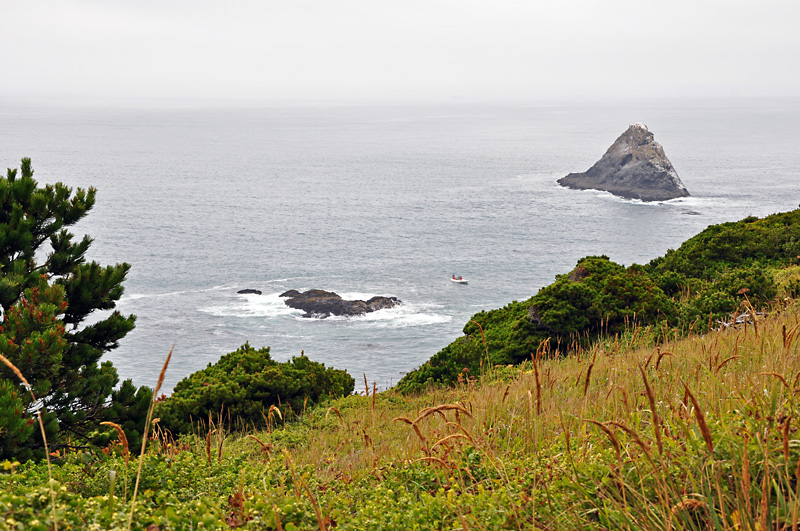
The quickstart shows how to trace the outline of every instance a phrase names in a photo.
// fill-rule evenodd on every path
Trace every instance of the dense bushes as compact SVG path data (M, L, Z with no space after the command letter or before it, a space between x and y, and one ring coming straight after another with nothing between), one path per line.
M602 335L614 336L635 324L644 326L658 324L658 330L704 330L712 323L734 312L770 301L777 295L800 296L800 275L794 265L800 261L800 209L760 219L752 217L737 222L711 226L673 250L643 266L634 264L627 268L613 262L607 256L592 256L581 259L570 274L557 276L555 282L543 288L534 297L522 302L515 302L501 309L477 313L463 329L465 335L446 347L418 369L406 375L398 384L398 389L405 391L418 390L430 383L455 381L464 372L474 373L483 363L496 364L519 363L535 352L541 343L549 338L551 347L562 350L579 345L586 347Z
M740 221L711 226L688 240L676 250L670 250L662 257L652 260L645 268L656 284L668 295L680 302L680 325L685 328L698 323L701 330L709 322L741 310L742 304L758 305L774 299L784 281L777 277L787 277L787 284L793 281L780 271L797 263L800 255L800 209L763 218L748 217ZM791 285L781 291L786 295L793 295L794 289Z
M531 301L535 312L531 319L547 330L551 336L566 337L571 335L577 337L586 334L595 335L602 331L613 334L622 331L625 326L634 322L647 325L660 319L675 320L676 306L652 280L641 266L636 265L626 268L609 260L607 256L591 256L579 260L576 267L569 275L557 277L556 282L543 288Z
M699 234L684 242L679 249L668 251L665 255L650 262L646 268L652 275L663 275L669 272L680 273L688 279L712 280L720 271L738 268L755 263L773 267L782 267L796 260L800 252L800 209L762 218L749 217L739 221L710 226ZM671 296L675 293L667 291Z
M158 404L156 416L161 418L161 425L176 433L186 433L192 431L192 423L207 421L210 414L216 422L220 413L226 419L243 421L245 425L263 426L266 422L270 406L278 406L284 418L297 413L326 397L338 397L350 394L354 389L354 379L344 371L326 367L321 363L312 361L302 355L282 364L271 359L268 347L256 350L247 343L237 350L222 357L218 362L192 374L177 384L171 397Z

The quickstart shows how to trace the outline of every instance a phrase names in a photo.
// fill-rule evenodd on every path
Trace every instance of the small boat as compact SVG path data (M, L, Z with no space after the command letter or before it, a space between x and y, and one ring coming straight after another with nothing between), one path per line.
M452 282L462 284L467 284L468 282L468 280L463 278L464 277L456 277L454 276L450 278L451 283Z

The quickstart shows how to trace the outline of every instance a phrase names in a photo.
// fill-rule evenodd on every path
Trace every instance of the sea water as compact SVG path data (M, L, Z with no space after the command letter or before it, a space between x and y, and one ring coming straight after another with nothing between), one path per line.
M154 385L167 352L175 345L165 388L248 342L254 347L269 346L274 359L283 361L301 353L386 388L458 337L471 315L530 297L583 256L603 254L622 264L645 263L712 224L798 208L800 155L800 100L658 101L593 104L460 103L255 105L248 107L123 108L0 103L0 164L14 168L25 155L31 157L38 182L98 188L96 208L72 231L95 238L88 256L102 264L126 262L132 265L118 309L137 315L136 327L107 358L138 385ZM556 185L558 177L588 169L629 124L644 121L662 145L692 197L657 203L624 200L602 192L569 190ZM280 292L313 288L333 291L346 298L397 296L402 305L355 318L308 319L283 304ZM467 286L448 282L453 273L469 279ZM263 291L261 295L237 295L244 287Z

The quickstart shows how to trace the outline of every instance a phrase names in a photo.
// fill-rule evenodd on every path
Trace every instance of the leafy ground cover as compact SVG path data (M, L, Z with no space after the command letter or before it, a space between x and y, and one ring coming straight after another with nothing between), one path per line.
M226 424L213 424L205 431L174 439L154 421L149 447L142 457L130 455L120 443L101 451L59 454L50 485L46 464L4 462L0 476L0 529L84 529L128 529L174 529L530 529L695 529L743 530L796 529L800 520L800 450L797 393L800 382L800 306L791 300L717 331L665 339L654 347L646 328L632 327L562 356L554 348L540 347L531 360L517 366L485 367L483 374L463 374L460 383L407 396L392 390L376 394L370 389L311 408L293 423L274 415L263 431L231 432ZM131 500L140 463L142 471L135 508ZM114 495L110 495L112 469L115 474Z

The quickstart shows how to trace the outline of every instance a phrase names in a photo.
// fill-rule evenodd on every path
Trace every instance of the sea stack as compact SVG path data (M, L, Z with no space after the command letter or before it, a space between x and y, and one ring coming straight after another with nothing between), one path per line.
M621 197L646 201L660 201L689 196L689 194L666 155L661 145L655 141L653 135L643 123L637 123L629 126L609 148L599 161L584 173L571 173L557 181L563 186L575 189L594 189L607 191Z
M375 296L366 301L358 300L344 300L337 293L316 289L301 292L293 289L278 295L286 300L284 302L287 306L305 311L303 317L310 318L314 317L324 319L331 315L352 317L384 309L392 308L402 302L395 297Z

